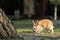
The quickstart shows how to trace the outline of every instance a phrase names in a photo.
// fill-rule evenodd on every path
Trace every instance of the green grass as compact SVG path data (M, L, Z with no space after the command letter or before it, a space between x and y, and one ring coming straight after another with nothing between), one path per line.
M33 20L14 20L14 22L17 26L17 32L24 32L31 33L32 31L32 26L33 28L32 21ZM60 33L60 27L55 27L54 30L55 33Z
M14 22L17 26L17 32L30 32L28 33L32 32L32 26L33 28L32 23L32 21L30 20L15 20Z

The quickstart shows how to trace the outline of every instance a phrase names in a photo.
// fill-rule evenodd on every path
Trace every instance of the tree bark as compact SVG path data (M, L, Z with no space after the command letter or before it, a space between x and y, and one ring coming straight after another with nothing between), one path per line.
M23 40L25 39L21 36L19 35L22 35L17 33L15 25L14 25L10 19L9 20L7 16L6 16L4 11L0 8L0 40L19 40L17 39L22 40Z
M57 20L57 5L55 5L54 14L54 20Z

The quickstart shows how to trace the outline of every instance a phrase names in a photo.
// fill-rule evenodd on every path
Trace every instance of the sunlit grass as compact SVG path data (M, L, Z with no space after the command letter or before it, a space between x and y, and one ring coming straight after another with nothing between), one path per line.
M17 32L23 32L28 33L32 33L32 30L30 29L23 29L19 28L18 30L17 28Z

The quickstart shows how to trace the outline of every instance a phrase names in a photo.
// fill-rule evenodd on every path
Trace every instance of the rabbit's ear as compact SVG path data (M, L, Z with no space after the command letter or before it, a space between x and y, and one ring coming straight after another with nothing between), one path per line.
M36 24L34 20L32 20L33 25L35 25Z
M36 22L37 26L39 24L39 20L37 20Z
M39 22L39 20L36 21Z

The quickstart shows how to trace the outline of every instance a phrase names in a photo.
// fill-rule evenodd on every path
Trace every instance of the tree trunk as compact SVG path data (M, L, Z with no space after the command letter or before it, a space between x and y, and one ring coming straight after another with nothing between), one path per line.
M34 13L34 4L33 0L24 0L24 15L28 15L29 14L33 15Z
M16 30L15 26L12 22L12 21L8 19L8 18L5 14L5 13L1 8L0 11L0 40L19 40L17 39L21 40L25 39L21 36L20 35L22 34L18 34Z
M54 14L54 20L57 20L57 5L55 5Z

